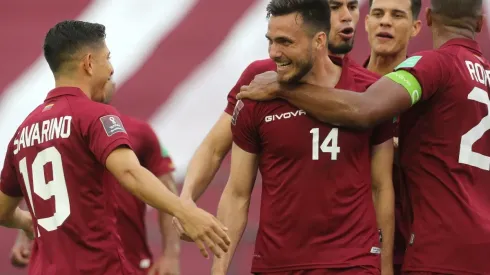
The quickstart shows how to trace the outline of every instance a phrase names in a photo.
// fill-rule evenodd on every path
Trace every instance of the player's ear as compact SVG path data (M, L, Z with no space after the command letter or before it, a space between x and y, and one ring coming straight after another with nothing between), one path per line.
M327 43L327 34L324 32L318 32L315 34L314 41L314 46L316 50L320 50L326 47Z
M474 30L478 33L480 33L482 31L483 25L486 20L486 16L484 15L480 15L477 20L476 29Z
M369 33L368 28L368 23L369 15L368 13L365 17L365 30L368 34Z
M432 12L430 8L428 6L426 9L426 14L425 12L426 18L427 26L430 26L428 27L432 26Z
M88 75L92 76L93 74L93 57L91 53L87 53L83 58L82 63L83 61L83 69L86 71Z
M421 30L422 25L421 20L414 20L411 36L411 38L416 37L419 33Z

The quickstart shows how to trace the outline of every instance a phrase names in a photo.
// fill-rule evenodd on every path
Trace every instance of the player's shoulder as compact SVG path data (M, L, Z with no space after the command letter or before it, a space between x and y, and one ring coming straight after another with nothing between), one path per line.
M255 75L263 73L269 71L275 71L277 67L275 63L272 59L268 59L256 60L249 64L245 70L251 74Z
M375 82L380 79L381 76L375 73L368 70L359 64L352 60L349 60L348 67L351 73L353 80L356 84L361 86L363 87L367 87L374 83Z
M95 120L105 116L116 116L120 118L120 113L114 107L107 104L102 103L89 100L80 100L75 104L71 104L70 108L71 107L75 116L74 119L81 120Z
M153 135L154 131L150 124L147 122L141 119L131 116L123 114L120 114L120 117L123 124L125 128L128 132L132 136L146 137L150 135Z

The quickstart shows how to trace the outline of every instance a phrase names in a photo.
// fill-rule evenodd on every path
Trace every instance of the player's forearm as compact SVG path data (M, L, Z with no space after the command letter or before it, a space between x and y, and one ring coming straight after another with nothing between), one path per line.
M235 195L232 191L225 188L225 190L219 203L218 208L217 218L228 228L227 232L230 238L231 242L228 252L219 259L215 257L212 266L212 275L224 275L226 274L239 242L242 236L248 220L248 211L249 209L250 197Z
M21 210L20 208L16 208L12 213L8 213L0 218L0 225L5 227L21 229L24 230L28 230L29 228L32 224L32 218L29 212L27 211Z
M360 96L356 93L321 87L308 84L304 84L292 87L284 87L279 94L280 97L286 100L290 103L303 110L320 121L336 125L360 128L368 128L374 126L373 122L368 120L369 116L366 116L366 109L365 104Z
M126 169L122 174L116 176L117 180L131 193L144 202L159 210L169 214L178 218L182 213L183 205L180 199L165 186L150 172L142 166L138 166L130 169Z
M159 221L161 237L162 245L162 250L164 257L178 257L180 253L180 239L178 233L174 228L172 224L172 216L164 212L159 212ZM172 175L170 173L159 177L160 180L170 191L176 195L178 195L178 191L174 180Z
M374 201L375 207L378 226L381 230L382 236L382 250L381 254L383 266L391 266L393 261L394 231L394 192L393 188L387 188L374 189Z
M206 140L202 143L195 153L189 165L181 195L182 198L197 201L207 188L213 179L221 164L224 158L230 149L231 145L231 133L229 140L220 141L224 144L217 144L219 141ZM217 148L218 145L224 148Z

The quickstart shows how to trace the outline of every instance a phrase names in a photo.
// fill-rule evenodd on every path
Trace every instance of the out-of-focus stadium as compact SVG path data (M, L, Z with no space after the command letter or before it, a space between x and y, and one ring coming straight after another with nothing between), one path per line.
M31 110L41 102L54 84L50 71L42 56L42 44L46 31L61 19L78 19L106 24L107 30L107 42L111 51L118 91L112 104L122 112L149 121L174 159L178 181L182 182L189 161L195 149L226 106L226 96L245 67L253 60L267 58L267 42L264 36L266 29L265 7L268 0L58 0L11 0L0 3L0 51L3 55L0 71L0 151L2 165L7 144L16 128ZM256 185L247 229L232 265L230 275L250 274L250 265L258 219L260 185ZM211 260L205 260L194 245L183 244L181 264L183 275L209 274ZM9 257L16 231L2 228L0 236L0 275L27 274L26 270L11 268ZM200 206L214 213L228 174L228 163L226 160L209 190L199 202ZM369 49L364 28L364 18L368 9L368 0L360 0L362 9L352 57L360 63L368 57ZM150 241L157 256L160 251L160 239L155 211L149 210L148 220ZM411 42L410 53L432 48L431 32L424 26L422 33ZM478 40L486 57L490 59L490 47L489 30L486 25ZM490 8L490 1L486 0L486 9ZM430 0L423 0L425 8Z

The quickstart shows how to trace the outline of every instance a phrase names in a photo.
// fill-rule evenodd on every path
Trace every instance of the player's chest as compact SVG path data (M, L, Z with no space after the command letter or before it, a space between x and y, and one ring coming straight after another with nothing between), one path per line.
M306 112L295 107L285 102L270 103L270 107L260 113L261 122L258 129L262 150L266 154L280 155L287 158L310 159L317 160L321 158L336 160L365 150L369 146L369 142L371 131L360 131L350 130L321 122L306 114Z

